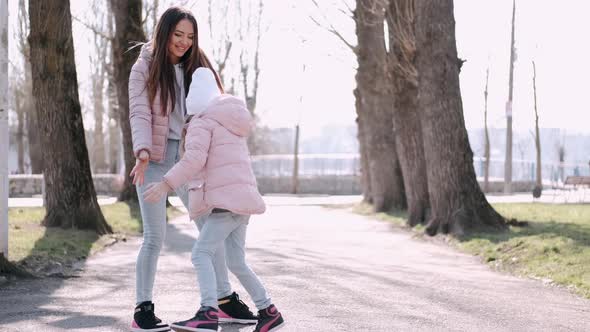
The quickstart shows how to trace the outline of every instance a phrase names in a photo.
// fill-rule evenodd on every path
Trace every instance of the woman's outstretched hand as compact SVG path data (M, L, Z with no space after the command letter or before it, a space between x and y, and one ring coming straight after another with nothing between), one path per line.
M151 203L155 203L161 200L168 192L172 190L172 189L167 183L162 181L162 182L153 183L149 184L144 194L144 201Z
M142 185L144 182L144 175L149 163L149 154L146 150L142 150L139 154L138 158L136 158L136 164L130 173L133 178L132 183L136 185Z

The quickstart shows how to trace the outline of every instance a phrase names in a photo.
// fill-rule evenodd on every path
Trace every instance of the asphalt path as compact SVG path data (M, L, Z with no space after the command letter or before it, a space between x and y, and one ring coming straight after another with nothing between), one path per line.
M351 331L590 331L590 301L539 281L514 277L493 271L475 257L457 252L444 244L417 238L409 232L370 218L356 215L345 209L334 209L313 205L313 199L273 200L266 214L251 218L247 241L247 258L251 266L263 281L277 307L283 313L287 324L280 332ZM0 331L12 332L19 331L128 331L134 306L135 259L142 238L130 238L125 242L120 242L89 258L76 277L13 282L0 288ZM169 222L164 250L160 258L154 296L157 316L169 322L189 318L198 309L199 297L195 272L190 262L190 250L197 235L196 228L186 215ZM253 331L254 326L224 325L219 330L247 332ZM245 291L232 275L232 283L245 302L253 306Z

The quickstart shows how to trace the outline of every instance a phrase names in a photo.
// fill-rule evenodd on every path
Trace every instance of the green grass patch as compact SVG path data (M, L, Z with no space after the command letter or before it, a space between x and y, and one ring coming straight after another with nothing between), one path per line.
M505 218L514 218L520 221L529 221L529 227L512 227L506 232L496 234L474 233L459 239L456 243L458 247L470 253L481 256L487 262L498 268L511 272L517 275L548 279L557 284L571 288L585 297L590 298L590 205L572 204L554 204L532 203L512 204L506 203L493 205Z
M141 218L138 205L118 202L113 204L100 206L102 211L108 223L113 228L114 234L99 236L93 231L73 229L51 228L41 226L41 222L45 214L45 208L9 208L9 259L18 265L38 274L57 271L63 268L73 267L74 263L84 259L114 242L125 239L128 235L137 236L141 234L142 229ZM181 210L171 207L168 210L168 218L173 218L182 214Z
M544 279L573 290L586 298L590 298L590 205L572 204L518 203L493 204L495 209L508 219L514 218L520 221L529 221L529 227L509 227L508 231L500 233L474 233L449 241L454 246L466 252L482 257L483 261L498 269L522 276ZM398 225L405 225L405 218L401 213L389 214L382 213L375 215L378 219L392 222ZM353 209L357 213L373 215L368 205L360 204ZM419 225L414 231L423 233L424 227Z

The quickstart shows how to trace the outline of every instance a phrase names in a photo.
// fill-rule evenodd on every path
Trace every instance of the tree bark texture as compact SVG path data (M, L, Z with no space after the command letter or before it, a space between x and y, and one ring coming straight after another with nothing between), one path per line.
M108 136L109 140L108 149L108 161L109 173L114 174L118 174L120 170L119 164L120 150L122 146L121 141L121 131L119 124L119 120L117 100L117 89L114 75L113 54L113 39L108 43L109 51L103 64L106 70L107 82L107 109L109 122L108 123ZM114 36L114 19L112 15L112 6L107 2L108 13L107 18L107 32L108 36Z
M95 125L93 135L93 161L94 171L97 173L103 173L107 171L105 144L105 138L103 124L105 111L103 102L104 78L104 73L96 73L92 84L93 86L93 93L94 115Z
M368 164L370 175L371 197L374 209L378 212L394 209L405 209L406 201L400 167L398 162L392 123L393 109L393 99L389 89L390 82L387 71L387 52L385 46L384 28L385 10L386 1L382 0L359 0L355 11L356 31L358 42L357 51L358 67L356 75L356 79L360 97L358 104L360 108L357 112L364 113L365 117L360 120L367 123L363 135L366 135L367 142L365 146L368 158Z
M39 128L39 121L36 109L36 103L32 94L32 86L26 87L26 88L29 93L30 91L30 99L25 102L25 123L28 146L29 157L31 165L31 174L42 174L44 166L43 152ZM32 74L30 78L32 81Z
M533 84L534 100L535 122L535 136L536 158L536 182L533 194L535 198L539 198L541 196L543 187L542 182L542 169L541 150L541 146L539 124L539 118L537 104L536 74L536 66L534 61L532 61L533 69Z
M22 99L22 104L24 119L24 124L28 145L28 150L31 169L31 173L40 175L43 171L43 164L42 149L39 135L38 122L35 107L34 97L32 94L32 79L30 57L30 46L27 37L29 32L28 15L24 0L19 0L18 8L19 26L18 30L19 40L19 46L24 58L24 73L25 77L22 89L22 94L27 97Z
M43 148L44 172L46 187L46 215L43 221L44 226L56 226L95 230L99 234L112 233L111 227L106 223L98 204L92 179L79 100L71 25L70 1L52 1L30 0L29 4L31 29L29 39L31 54L33 93L35 100Z
M366 131L366 115L361 111L360 100L361 98L358 86L354 91L357 117L356 121L357 125L357 136L359 143L360 165L361 185L363 196L363 201L366 203L372 204L371 187L369 163L367 150L368 141Z
M26 83L22 84L18 84L15 90L18 89L19 91L14 91L15 103L15 110L17 117L17 129L16 133L17 155L17 170L19 174L25 174L25 164L24 160L25 148L24 136L25 138L24 127L24 114L26 110L24 107L24 101L25 97L20 90Z
M431 216L427 225L427 233L433 235L438 232L459 235L475 229L500 230L505 228L505 221L488 203L477 182L473 165L473 154L469 144L463 113L459 82L459 71L455 35L455 25L452 0L422 0L416 2L416 31L417 53L416 62L419 75L419 84L418 105L420 109L428 183L431 211Z
M95 173L105 173L108 167L107 163L106 152L105 136L103 123L105 115L104 98L105 82L108 77L106 61L109 41L95 33L94 38L95 54L92 58L92 62L91 66L93 76L92 85L92 94L94 109L94 121L95 123L93 135L93 151L92 155L93 159L93 168ZM103 20L106 18L100 18Z
M109 169L109 173L114 174L119 174L119 156L121 144L121 130L120 130L118 113L116 103L116 98L117 98L115 90L114 82L109 81L108 94L108 104L109 124L108 128L109 148L109 164L108 162Z
M125 168L124 173L125 180L123 189L118 200L124 201L133 200L137 200L136 188L132 183L129 173L135 164L135 159L132 148L132 139L129 118L129 107L128 84L130 71L139 54L140 48L129 49L133 42L143 42L146 40L142 26L142 0L119 1L115 0L110 0L111 6L115 19L115 35L113 47L114 75L117 93L117 97L119 116L119 124L121 128L124 153Z
M394 96L393 114L392 121L397 153L402 172L408 208L408 225L413 226L424 223L428 213L429 205L428 187L426 173L426 165L424 157L421 125L418 106L418 89L417 74L415 66L415 33L414 29L415 21L414 0L391 0L388 7L387 18L390 45L389 56L389 71L392 81L391 92Z
M489 67L486 72L486 83L484 93L484 188L484 192L489 192L489 178L490 158L491 154L490 151L490 142L488 126L488 94L489 72Z

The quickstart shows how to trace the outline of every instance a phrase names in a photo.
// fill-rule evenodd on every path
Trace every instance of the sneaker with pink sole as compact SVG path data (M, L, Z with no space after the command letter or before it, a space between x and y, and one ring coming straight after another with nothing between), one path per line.
M174 323L170 325L173 330L179 332L218 332L218 310L212 307L201 307L198 311L193 318L187 320Z
M218 300L219 312L219 323L255 324L258 322L258 317L253 314L245 303L239 299L238 293L233 292L232 294L226 297L222 298Z
M160 332L171 331L168 325L164 323L155 315L154 310L154 304L150 301L146 301L139 304L135 309L134 318L131 324L130 330L133 332Z
M284 327L285 323L281 314L272 303L270 306L265 309L259 311L258 319L258 323L255 328L254 332L273 332L278 330L283 327Z

